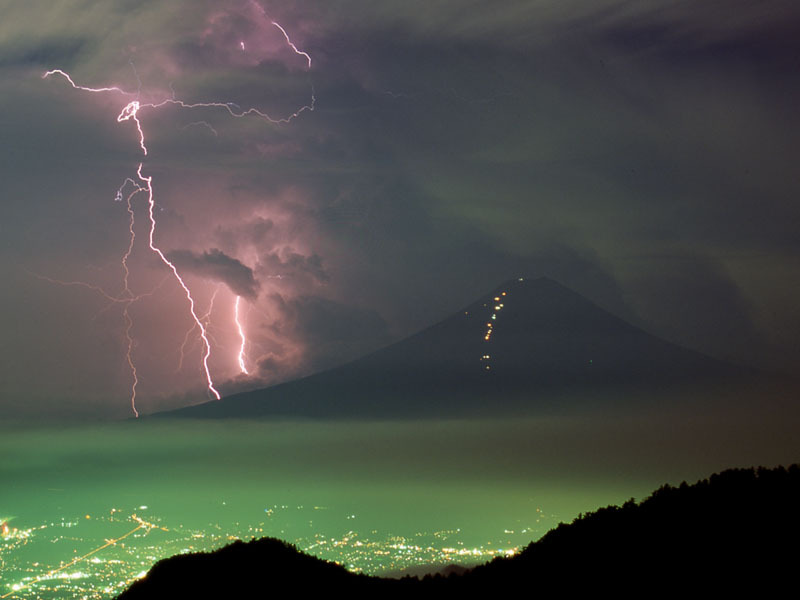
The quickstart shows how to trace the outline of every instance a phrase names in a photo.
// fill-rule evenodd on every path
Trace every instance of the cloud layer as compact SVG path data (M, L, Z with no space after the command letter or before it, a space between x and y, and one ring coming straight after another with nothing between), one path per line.
M177 267L180 272L190 273L209 280L226 284L233 293L252 301L257 299L260 284L255 278L253 271L236 259L227 255L218 249L214 248L199 255L189 250L174 250L168 253L167 257Z

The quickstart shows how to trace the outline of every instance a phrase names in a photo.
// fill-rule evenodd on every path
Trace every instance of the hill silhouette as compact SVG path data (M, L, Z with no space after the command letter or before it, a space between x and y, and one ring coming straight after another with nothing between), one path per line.
M498 582L529 582L533 574L545 579L547 586L565 591L604 588L609 590L648 591L654 595L702 590L719 594L725 591L741 593L745 587L766 588L789 580L798 560L797 537L800 532L800 518L797 508L800 497L800 467L795 464L788 468L727 470L691 485L663 486L640 504L630 500L622 506L610 506L580 517L568 525L561 525L511 559L500 559L477 568L468 575L473 587L492 587Z
M622 506L610 506L578 517L569 525L562 524L513 557L493 560L464 574L395 580L350 573L340 566L306 555L280 540L266 538L245 543L240 541L214 552L182 555L160 561L140 580L119 596L119 600L174 598L255 598L287 591L304 597L309 593L348 593L394 597L410 594L420 597L451 597L525 590L534 593L580 593L651 596L742 593L757 588L763 593L793 583L798 556L797 541L800 530L800 466L787 467L727 470L691 485L663 486L639 504L631 500Z
M251 598L262 597L269 590L281 589L286 583L291 583L293 591L301 596L326 589L346 589L355 591L374 590L378 591L391 585L391 581L350 573L342 566L304 554L291 545L273 538L264 538L247 542L238 541L211 553L198 553L178 555L158 562L151 568L146 577L132 584L118 599L123 600L143 598L154 599L165 598Z
M161 415L176 417L210 418L271 416L350 417L414 417L486 414L542 408L550 397L588 390L621 398L620 388L634 389L644 398L669 386L693 385L699 382L730 380L747 371L657 338L603 310L585 298L549 278L510 280L450 317L410 337L337 368L272 387L239 394Z

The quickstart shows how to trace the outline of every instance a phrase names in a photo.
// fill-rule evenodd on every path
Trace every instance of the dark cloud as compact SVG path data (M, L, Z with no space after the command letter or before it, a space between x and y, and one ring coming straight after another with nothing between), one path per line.
M306 373L333 366L358 357L368 351L387 344L391 340L385 320L374 310L359 305L359 298L354 294L353 303L338 302L318 296L303 295L295 298L286 298L276 295L273 298L281 316L272 325L283 335L303 345L302 371ZM265 367L278 365L281 361L275 356L268 356L262 361Z
M197 276L226 284L234 294L253 301L257 298L260 287L260 283L256 280L253 270L243 264L238 260L229 256L217 249L211 249L200 254L187 250L174 250L167 254L168 259L175 264L179 271L193 274Z
M296 365L284 355L271 352L257 359L257 364L258 372L265 375L271 381L281 381L287 379L292 373L296 371Z
M310 296L302 296L292 301L290 310L294 312L296 319L295 329L309 342L338 343L348 343L362 341L387 340L386 323L375 310L361 308L357 305L350 305L331 301L323 298Z
M232 226L224 227L217 227L215 235L223 247L230 248L236 248L245 244L250 244L259 247L272 244L274 240L271 235L275 232L275 225L273 220L258 216Z
M30 67L37 67L47 71L53 64L57 64L66 66L73 63L83 51L87 50L88 42L86 38L64 38L47 40L36 43L26 40L15 43L11 40L4 46L0 46L0 68L17 67L21 68Z
M261 257L257 269L258 273L266 277L277 278L288 278L294 281L310 280L317 283L324 283L329 281L329 276L323 266L322 258L314 253L308 256L296 252L291 248L284 248L279 251L270 253Z
M640 261L628 265L628 271L623 275L626 288L632 291L631 296L636 299L635 307L647 329L672 341L725 359L768 367L759 358L767 346L763 335L758 332L754 307L722 264L710 259L695 256L673 257L652 258L646 262Z

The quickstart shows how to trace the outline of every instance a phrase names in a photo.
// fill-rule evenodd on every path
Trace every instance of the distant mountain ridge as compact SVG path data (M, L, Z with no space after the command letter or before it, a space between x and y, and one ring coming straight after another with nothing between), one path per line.
M614 597L697 596L701 592L712 597L739 596L748 591L758 591L757 597L776 597L768 592L794 589L798 553L796 541L800 532L800 465L788 467L728 470L691 485L663 486L639 504L631 500L622 506L609 506L576 518L570 525L561 524L511 558L499 558L462 574L394 580L349 573L342 566L309 556L278 540L266 538L245 543L240 541L212 553L182 555L159 561L144 578L134 583L117 598L123 600L174 598L260 598L280 590L296 594L344 592L361 594L372 593L384 597L475 597L478 593L494 596L502 591L527 590L565 595L604 592Z
M452 316L412 336L340 367L265 389L242 393L163 415L179 417L210 418L274 416L347 417L417 417L470 414L535 408L536 399L545 395L580 390L606 391L625 386L657 391L663 386L734 377L742 373L742 369L659 339L605 311L573 291L548 278L529 280L521 278L506 282Z

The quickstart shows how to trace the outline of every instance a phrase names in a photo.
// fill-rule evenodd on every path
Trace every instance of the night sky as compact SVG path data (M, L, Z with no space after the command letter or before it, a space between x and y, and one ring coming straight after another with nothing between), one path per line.
M0 278L0 419L58 416L113 418L131 416L125 306L130 317L139 411L151 412L206 400L201 341L176 278L148 245L147 193L131 197L136 238L128 263L134 302L125 302L122 258L130 244L127 184L120 202L114 198L126 178L153 177L155 242L186 280L210 339L209 369L221 394L265 386L352 359L442 319L510 277L548 275L623 318L665 339L729 361L788 372L800 362L800 260L798 159L800 155L800 9L795 2L623 0L250 2L246 1L6 0L0 4ZM174 98L189 103L225 102L236 115L253 107L280 120L311 104L287 123L273 124L254 115L234 119L225 108L142 107L138 113L150 152L143 158L134 121L117 122L117 115L133 99L152 105ZM50 68L67 70L79 86L121 88L131 94L81 92L59 75L41 78ZM237 295L246 339L245 375L236 360L240 341L233 314ZM272 20L283 26L296 52Z

